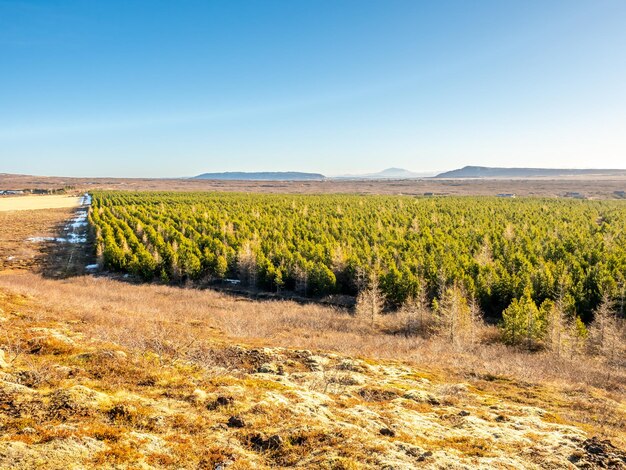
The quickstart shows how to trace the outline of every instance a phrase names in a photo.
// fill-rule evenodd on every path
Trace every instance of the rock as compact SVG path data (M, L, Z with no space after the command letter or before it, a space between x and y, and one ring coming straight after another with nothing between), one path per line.
M0 369L7 368L9 367L9 364L6 362L5 355L4 351L0 349Z
M421 462L432 456L434 454L430 451L427 451L423 453L417 458L418 463L419 462Z
M369 366L359 361L348 359L344 359L337 365L337 369L361 373L365 373L369 370Z
M229 396L218 396L215 401L216 406L228 406L233 404L234 402L234 398Z
M392 429L386 428L381 428L379 431L381 435L391 437L395 437L396 433Z
M379 402L390 401L399 397L401 393L396 389L391 388L371 387L365 387L360 389L357 393L360 397L366 401L371 402Z
M245 421L239 416L231 416L228 421L227 423L228 427L235 428L241 428L245 427Z
M619 469L626 468L626 452L617 448L608 440L602 440L596 436L583 441L582 448L585 453L583 456L577 455L570 457L570 460L575 460L578 466L584 468L610 468Z
M265 439L261 434L256 434L250 437L250 443L253 449L261 452L271 450L278 450L284 445L284 441L281 436L277 435L273 435Z
M459 412L458 415L464 417L468 416L471 414L468 412L469 411L463 410Z
M310 370L315 372L316 371L324 371L324 366L328 364L329 359L320 356L312 355L306 358L305 363Z
M264 363L258 367L257 372L260 373L273 374L277 374L279 373L279 369L276 364L272 363Z
M411 456L412 457L418 457L423 454L420 448L415 446L406 447L401 445L401 449L403 449L407 455Z
M207 409L211 410L215 410L222 407L230 406L234 404L235 400L232 396L223 395L219 395L217 398L206 405Z
M505 416L501 414L495 418L496 423L497 422L503 422L508 421L508 418Z
M438 398L431 394L421 390L409 390L404 393L403 398L413 400L420 403L426 403L432 405L440 405L440 401Z

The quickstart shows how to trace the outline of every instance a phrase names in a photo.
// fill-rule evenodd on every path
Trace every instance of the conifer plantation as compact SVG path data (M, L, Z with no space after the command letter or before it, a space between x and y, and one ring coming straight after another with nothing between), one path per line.
M167 283L229 279L239 279L243 286L276 292L291 291L310 298L337 294L357 295L373 276L388 309L394 310L409 300L422 295L436 309L451 285L461 288L468 302L474 302L487 317L503 318L508 342L533 341L545 333L557 303L559 314L574 322L579 317L587 323L604 298L623 310L625 290L626 256L626 214L624 201L588 201L523 198L511 200L488 197L426 198L395 196L325 195L276 195L217 193L95 192L90 220L95 231L98 257L105 268Z

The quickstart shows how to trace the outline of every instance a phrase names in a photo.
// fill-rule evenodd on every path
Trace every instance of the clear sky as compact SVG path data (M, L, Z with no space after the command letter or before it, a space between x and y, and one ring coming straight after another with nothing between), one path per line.
M394 165L416 171L446 170L466 165L590 168L626 168L626 0L496 0L492 1L306 0L54 1L0 1L0 172L76 176L185 176L212 171L300 170L334 174L377 171Z

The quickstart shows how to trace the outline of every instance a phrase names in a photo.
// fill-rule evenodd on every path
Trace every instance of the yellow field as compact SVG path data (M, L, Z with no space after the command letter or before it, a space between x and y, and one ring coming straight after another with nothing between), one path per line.
M50 196L26 196L6 197L0 198L0 212L11 211L50 209L76 207L80 205L80 197L56 195L52 195Z

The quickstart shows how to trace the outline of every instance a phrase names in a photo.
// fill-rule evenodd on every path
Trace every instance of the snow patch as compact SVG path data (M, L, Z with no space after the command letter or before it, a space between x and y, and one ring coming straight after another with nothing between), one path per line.
M92 201L92 196L88 194L90 193L85 193L82 197L80 203L80 204L84 206L84 205L88 206L91 205Z
M34 242L57 241L61 241L65 240L61 238L49 237L31 237L27 239L27 241Z
M70 233L68 237L31 237L26 240L28 241L37 243L50 241L62 243L84 243L88 240L86 237L74 233Z

